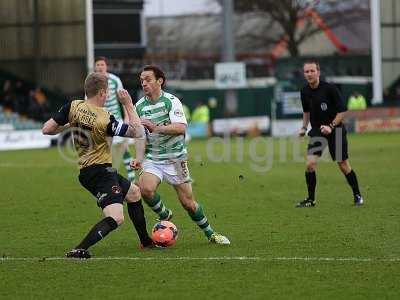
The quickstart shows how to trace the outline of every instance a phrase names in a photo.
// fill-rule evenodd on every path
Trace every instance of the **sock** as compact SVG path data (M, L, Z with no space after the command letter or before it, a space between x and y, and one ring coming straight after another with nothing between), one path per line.
M351 172L345 175L346 178L348 183L352 189L354 195L360 195L360 192L356 175L354 171L352 169Z
M134 170L130 167L130 163L132 159L132 157L129 151L127 150L126 150L123 155L123 160L125 168L127 172L128 180L132 182L133 182L135 178L135 174Z
M197 223L197 224L203 231L207 237L208 239L214 232L209 223L207 217L206 217L200 204L197 204L197 208L195 212L194 213L190 213L189 211L189 215L193 221Z
M313 201L315 198L316 180L316 175L315 171L313 172L305 172L305 176L308 190L308 198L312 199Z
M153 242L152 241L148 234L146 227L146 221L145 219L143 205L141 199L137 202L127 203L128 210L129 216L132 222L139 237L140 241L143 246L147 246L151 244Z
M168 210L163 203L158 193L155 193L153 198L151 199L150 199L143 197L144 200L149 206L153 211L159 215L160 219L166 219L168 216Z
M105 237L112 231L118 227L118 225L115 220L111 217L107 217L103 219L93 227L79 245L76 246L75 249L84 249L86 250L93 245Z

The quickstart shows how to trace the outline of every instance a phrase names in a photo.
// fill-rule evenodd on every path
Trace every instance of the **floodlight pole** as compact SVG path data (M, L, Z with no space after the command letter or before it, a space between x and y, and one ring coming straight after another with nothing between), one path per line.
M223 16L223 57L222 57L224 62L231 62L235 61L235 53L233 29L233 0L223 0L223 6L222 10Z
M39 5L38 0L34 0L33 2L34 14L34 50L35 57L34 58L34 82L35 80L37 86L39 86L40 77L41 71L41 32L39 14Z
M382 71L381 36L380 6L380 0L370 0L371 22L371 42L372 62L373 84L373 97L371 101L373 105L379 104L383 102L383 92L382 75Z
M234 13L233 4L233 0L223 0L222 3L223 39L222 58L223 62L235 62L235 50L233 28L233 21ZM228 113L236 113L238 105L236 90L225 90L225 107Z
M86 25L86 49L87 65L87 69L88 73L92 71L93 70L94 62L94 46L93 25L93 5L92 0L86 0L85 7L86 5L86 19L85 17Z

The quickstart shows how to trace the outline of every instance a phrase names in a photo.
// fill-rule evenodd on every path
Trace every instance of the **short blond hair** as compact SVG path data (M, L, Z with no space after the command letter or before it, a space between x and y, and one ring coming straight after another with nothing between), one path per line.
M107 90L108 86L108 80L106 75L98 73L92 72L86 77L84 85L85 95L89 98L96 96L101 89Z

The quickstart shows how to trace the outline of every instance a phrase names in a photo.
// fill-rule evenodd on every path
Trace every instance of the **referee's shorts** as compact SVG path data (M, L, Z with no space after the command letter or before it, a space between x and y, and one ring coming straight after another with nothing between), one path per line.
M340 162L348 159L348 148L347 133L344 125L335 128L332 133L327 136L321 134L315 135L310 135L310 139L307 148L307 154L312 155L321 156L326 147L328 146L329 152L332 160Z

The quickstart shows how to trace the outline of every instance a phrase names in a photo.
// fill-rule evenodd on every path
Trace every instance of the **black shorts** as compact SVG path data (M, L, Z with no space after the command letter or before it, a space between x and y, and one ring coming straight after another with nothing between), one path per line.
M341 126L336 128L331 134L327 136L319 135L310 135L310 140L307 149L307 155L314 155L321 156L324 150L328 145L329 150L332 160L340 162L348 159L348 149L347 134L346 130L344 126Z
M80 170L79 179L81 185L97 198L97 205L103 209L107 206L114 203L120 203L122 204L130 187L131 183L117 172L110 164L103 164L99 165L93 165Z

